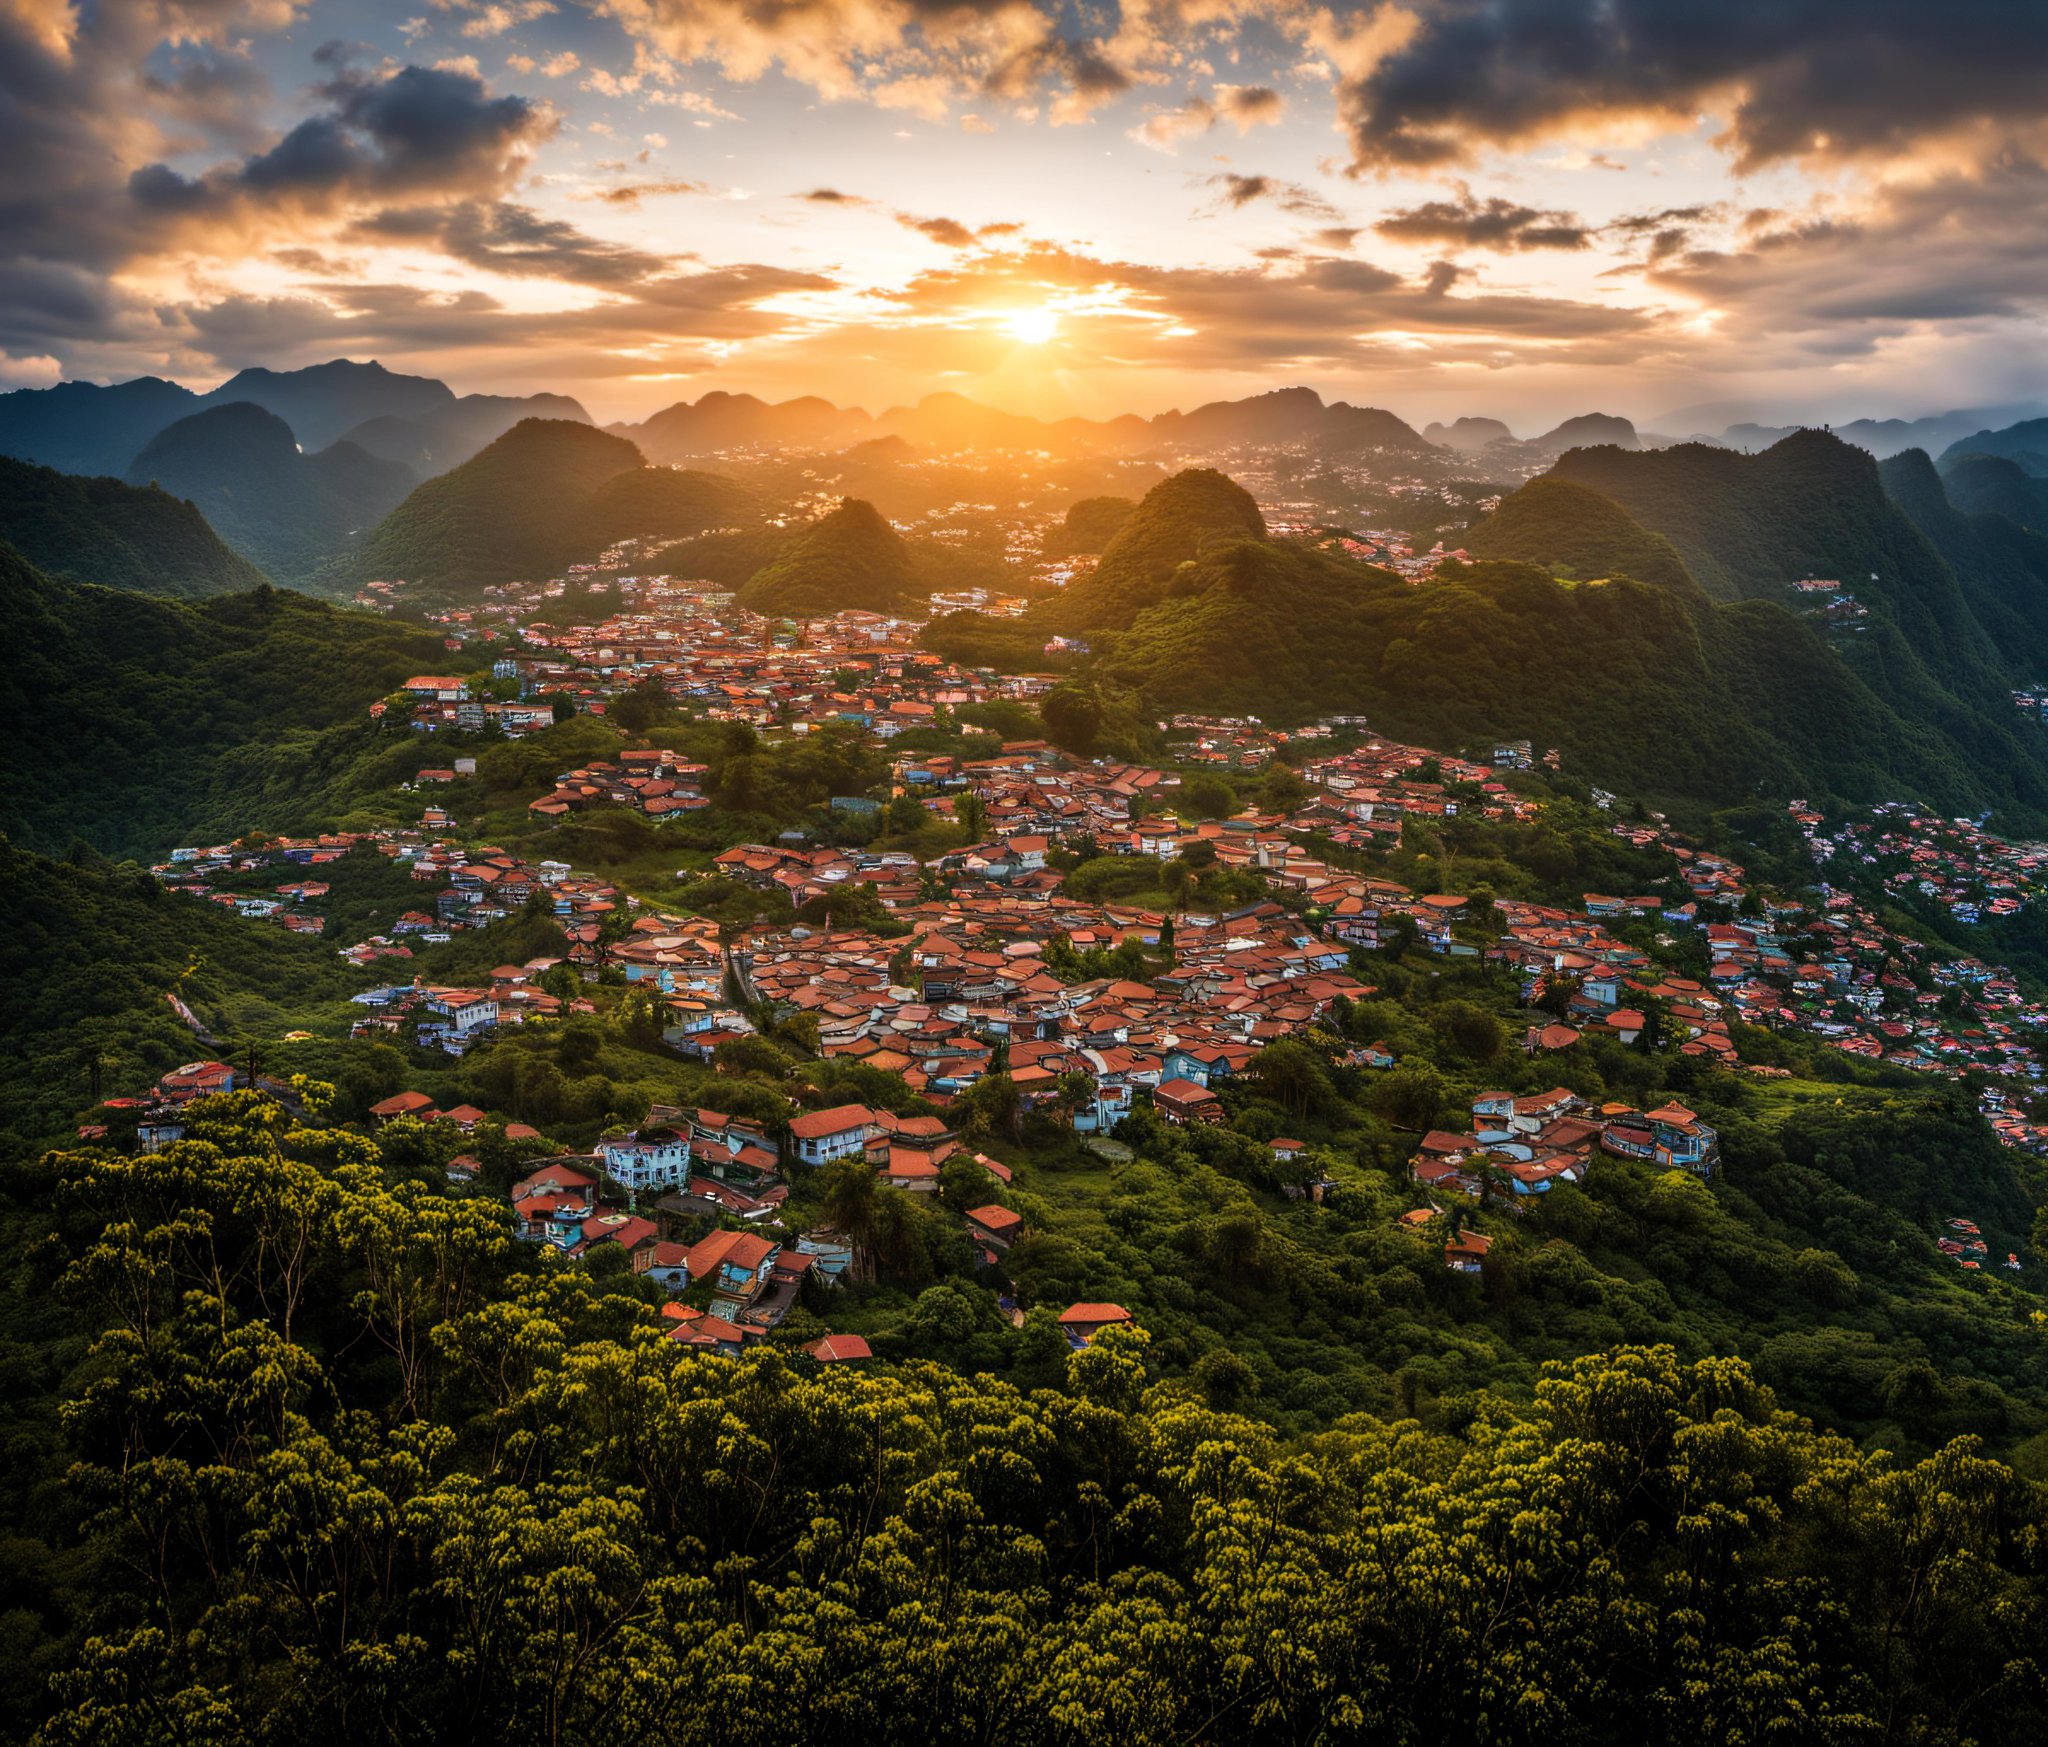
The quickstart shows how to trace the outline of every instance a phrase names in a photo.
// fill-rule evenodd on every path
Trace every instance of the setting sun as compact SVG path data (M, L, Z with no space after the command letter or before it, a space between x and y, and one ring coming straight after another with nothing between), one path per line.
M1014 311L1005 318L1005 325L1013 337L1022 343L1035 345L1044 343L1055 337L1059 329L1058 313L1048 307Z

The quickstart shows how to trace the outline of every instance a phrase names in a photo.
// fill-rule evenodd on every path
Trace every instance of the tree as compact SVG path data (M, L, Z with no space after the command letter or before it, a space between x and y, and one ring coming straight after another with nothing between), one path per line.
M1409 1057L1372 1081L1366 1096L1373 1109L1399 1127L1420 1132L1435 1126L1448 1095L1448 1086L1442 1074L1429 1062Z
M986 832L988 819L986 801L978 790L966 789L956 795L953 810L956 823L961 827L970 843L981 842Z
M853 1253L850 1270L855 1281L874 1279L877 1241L883 1218L882 1200L885 1190L863 1158L849 1158L825 1167L820 1177L821 1209L825 1226L845 1239Z
M1092 690L1073 682L1064 682L1049 690L1039 702L1039 711L1049 738L1062 749L1081 757L1093 756L1102 724L1101 702Z
M1432 1023L1439 1037L1468 1060L1477 1063L1491 1062L1499 1055L1506 1042L1505 1028L1497 1016L1461 999L1440 1003L1431 1014Z
M1238 798L1228 782L1219 776L1209 773L1203 773L1192 778L1182 785L1179 796L1179 806L1197 818L1218 819L1227 817L1237 810Z

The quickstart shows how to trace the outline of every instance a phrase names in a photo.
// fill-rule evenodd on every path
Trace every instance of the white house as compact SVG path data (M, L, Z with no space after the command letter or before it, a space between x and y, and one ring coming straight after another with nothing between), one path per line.
M671 1128L649 1129L636 1136L601 1139L596 1150L610 1176L625 1188L635 1191L679 1186L687 1182L691 1161L691 1144L687 1135Z

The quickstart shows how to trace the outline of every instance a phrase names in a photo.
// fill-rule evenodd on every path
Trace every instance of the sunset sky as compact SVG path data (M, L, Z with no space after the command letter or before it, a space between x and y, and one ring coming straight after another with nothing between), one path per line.
M421 0L418 9L359 0L0 0L0 387L166 373L203 388L241 366L371 357L475 391L571 391L600 418L635 416L717 388L885 407L944 387L1037 414L1151 411L1297 382L1423 420L1484 413L1531 427L1594 408L1686 434L1744 416L1838 418L2019 401L2045 392L2048 7L1993 0L1520 1L1331 7L1184 0L1047 7L1011 0Z

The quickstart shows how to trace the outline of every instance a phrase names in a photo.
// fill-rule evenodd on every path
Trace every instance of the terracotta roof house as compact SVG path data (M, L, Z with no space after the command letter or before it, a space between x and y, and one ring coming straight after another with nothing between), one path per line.
M1084 1302L1072 1305L1060 1316L1060 1326L1073 1347L1084 1347L1105 1328L1117 1326L1133 1326L1134 1319L1128 1310L1117 1304Z

